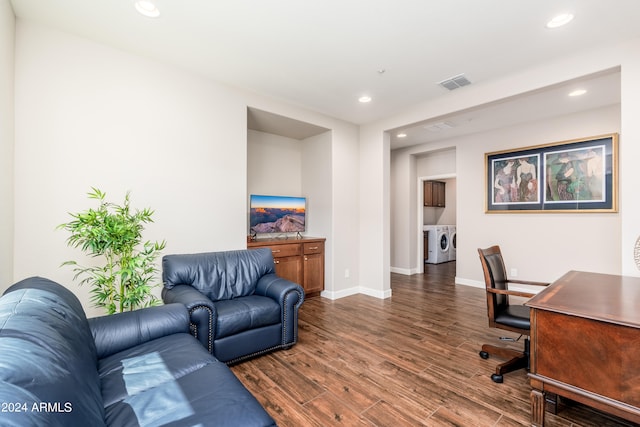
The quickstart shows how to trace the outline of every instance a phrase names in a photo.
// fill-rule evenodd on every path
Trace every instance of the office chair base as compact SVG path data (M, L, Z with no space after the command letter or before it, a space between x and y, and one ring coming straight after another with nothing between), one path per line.
M507 359L507 361L497 365L495 374L492 374L491 378L495 383L503 383L503 374L524 368L528 368L529 357L528 352L525 352L484 344L479 354L481 358L486 359L491 355L493 355L503 359Z

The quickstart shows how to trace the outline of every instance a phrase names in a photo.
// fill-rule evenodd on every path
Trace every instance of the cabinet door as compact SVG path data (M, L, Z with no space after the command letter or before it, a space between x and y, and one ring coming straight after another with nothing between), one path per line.
M429 232L428 231L424 231L423 234L423 253L425 262L429 257L429 252L428 247L429 243L428 242L428 236Z
M303 270L302 257L298 256L294 256L290 257L280 257L274 258L274 260L276 275L301 285L303 284Z
M445 207L445 183L437 181L424 181L424 206L433 207Z
M316 293L322 291L324 287L324 253L315 253L302 256L304 259L304 282L303 286L306 294Z
M433 182L429 181L425 181L424 184L424 206L434 206L433 203Z
M433 189L433 205L439 207L445 207L445 182L434 182Z

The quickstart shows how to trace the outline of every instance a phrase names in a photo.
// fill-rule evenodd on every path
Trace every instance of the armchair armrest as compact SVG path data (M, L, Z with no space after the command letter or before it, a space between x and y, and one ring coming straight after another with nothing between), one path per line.
M534 281L519 280L513 279L508 279L507 282L508 283L523 284L527 285L540 286L546 286L550 285L550 283Z
M296 297L300 298L299 304L302 304L304 297L304 291L300 285L283 278L277 276L273 273L271 273L263 276L258 280L255 291L255 295L265 296L269 297L277 301L281 304L283 304L286 298ZM291 292L295 292L297 295L287 295ZM289 301L291 302L298 303L298 301Z
M529 298L535 296L535 293L520 291L513 290L509 289L505 290L490 288L486 291L488 292L498 294L515 296ZM510 284L520 284L533 286L537 286L542 287L547 286L551 283L532 281L521 280L507 279L507 287Z
M503 290L499 289L487 288L486 291L490 293L497 294L514 296L530 298L534 296L536 295L532 293L510 290Z
M277 301L281 307L283 330L283 345L295 344L297 341L298 310L304 300L304 290L300 285L270 273L263 276L259 279L256 287L255 294L257 295L269 297Z
M213 340L217 319L217 311L212 301L198 290L192 286L186 285L177 285L169 289L163 287L162 294L162 299L166 304L175 303L180 303L187 308L190 321L190 331L202 344L211 354L213 350Z
M189 333L189 320L187 310L180 303L153 307L87 319L95 342L98 358L102 358L123 350L163 336L179 333Z

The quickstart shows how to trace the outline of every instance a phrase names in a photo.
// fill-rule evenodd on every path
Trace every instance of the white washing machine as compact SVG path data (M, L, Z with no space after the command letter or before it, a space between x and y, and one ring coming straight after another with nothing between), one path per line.
M437 264L449 261L449 251L450 245L448 225L425 225L423 230L429 232L427 239L428 239L428 258L424 261L427 263Z
M450 225L448 226L449 232L449 260L451 261L455 261L456 259L457 243L457 235L456 226L454 225Z

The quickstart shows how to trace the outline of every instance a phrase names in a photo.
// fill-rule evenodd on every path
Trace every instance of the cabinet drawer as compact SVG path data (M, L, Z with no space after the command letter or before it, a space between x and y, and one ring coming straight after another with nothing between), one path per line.
M301 255L300 252L300 244L283 244L285 245L270 246L274 258L293 256Z
M303 253L306 255L310 254L323 253L324 247L324 243L322 242L314 242L312 243L304 243Z

